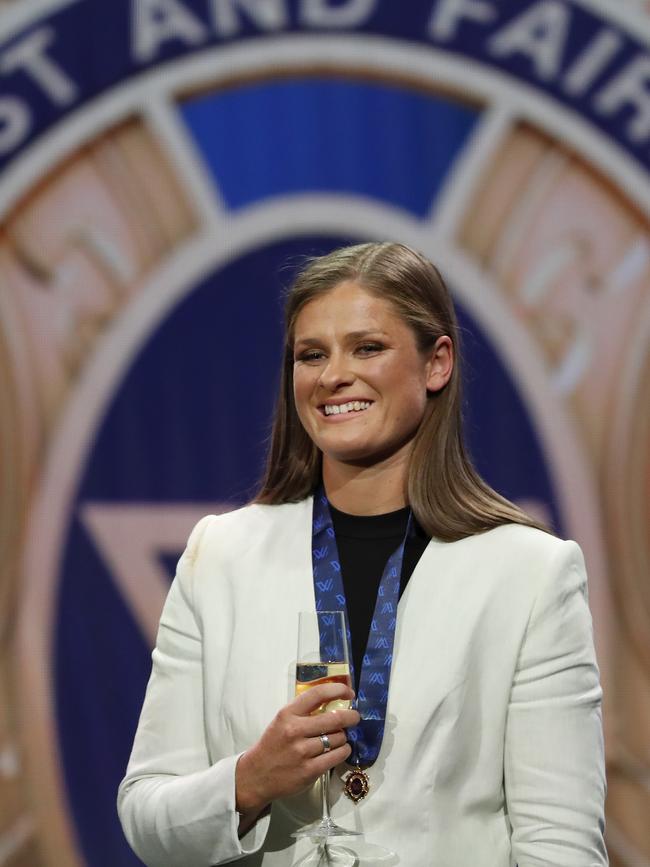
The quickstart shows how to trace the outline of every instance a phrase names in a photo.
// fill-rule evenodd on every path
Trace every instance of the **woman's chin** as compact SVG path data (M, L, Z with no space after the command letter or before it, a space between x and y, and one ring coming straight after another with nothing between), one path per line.
M404 442L384 442L380 444L365 442L329 443L323 442L317 444L322 452L324 468L327 464L351 468L357 467L361 469L372 467L380 468L381 466L392 467L408 458L412 445L412 438Z
M338 464L352 467L356 466L363 467L371 466L382 459L374 450L358 446L351 446L346 448L329 449L323 453L325 463L329 462L333 464Z

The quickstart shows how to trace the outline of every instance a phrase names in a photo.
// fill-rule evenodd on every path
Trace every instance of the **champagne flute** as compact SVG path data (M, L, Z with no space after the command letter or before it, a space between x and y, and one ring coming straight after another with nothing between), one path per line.
M317 685L333 682L351 686L346 624L343 611L321 611L299 612L299 630L296 675L296 696ZM329 787L330 775L327 771L321 778L321 819L293 833L295 838L308 837L326 844L331 838L361 835L356 831L347 830L338 826L331 818L329 803ZM314 713L350 707L350 701L336 700L319 707ZM339 863L330 858L325 863ZM330 856L337 854L330 849Z

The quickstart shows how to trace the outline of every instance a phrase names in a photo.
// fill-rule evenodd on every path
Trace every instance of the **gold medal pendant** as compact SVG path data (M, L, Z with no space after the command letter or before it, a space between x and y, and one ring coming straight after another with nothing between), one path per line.
M359 768L354 768L348 772L344 779L344 791L347 797L351 799L356 804L364 798L365 798L369 791L369 778L367 774Z

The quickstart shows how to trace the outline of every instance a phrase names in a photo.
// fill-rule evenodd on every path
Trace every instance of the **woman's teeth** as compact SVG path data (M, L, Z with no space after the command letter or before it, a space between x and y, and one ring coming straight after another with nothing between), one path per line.
M352 401L347 403L339 405L325 405L324 408L325 415L340 414L346 413L354 411L359 411L368 409L372 402L360 401Z

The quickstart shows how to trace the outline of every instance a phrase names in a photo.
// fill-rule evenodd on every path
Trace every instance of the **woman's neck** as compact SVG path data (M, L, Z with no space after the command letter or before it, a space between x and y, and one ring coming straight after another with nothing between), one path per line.
M364 467L330 461L325 456L323 460L323 482L328 499L337 510L353 515L372 515L383 514L406 507L406 461L400 458L395 461Z

